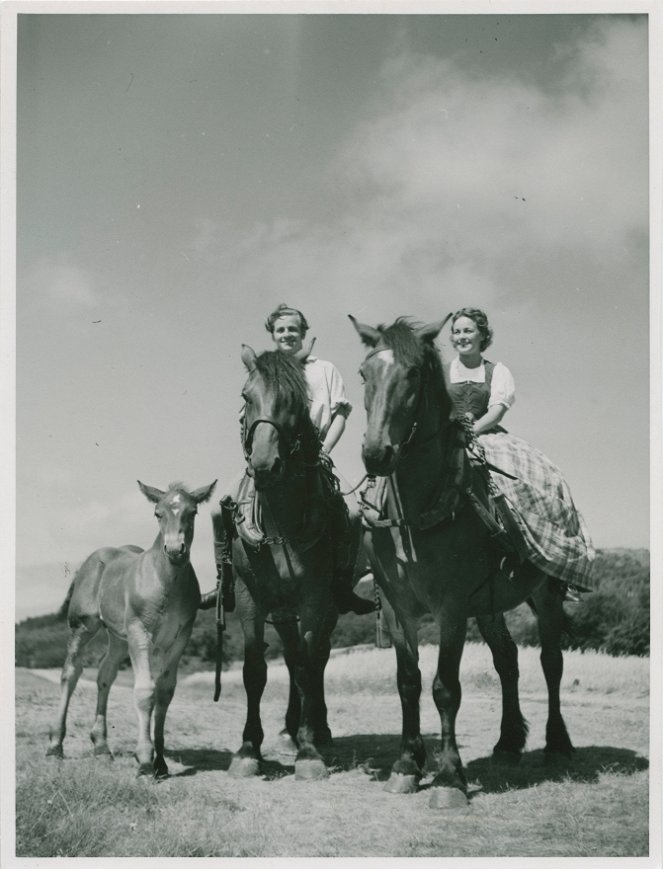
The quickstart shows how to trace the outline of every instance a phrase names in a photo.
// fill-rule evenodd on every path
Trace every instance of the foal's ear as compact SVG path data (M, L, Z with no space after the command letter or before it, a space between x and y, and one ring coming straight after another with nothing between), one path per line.
M218 480L215 480L211 485L202 487L191 492L190 494L192 498L196 503L200 503L208 501L212 494Z
M375 347L380 339L381 338L381 334L378 329L359 322L352 315L348 315L354 327L360 336L364 344L369 347Z
M256 352L249 346L242 343L241 359L250 374L255 370L256 364Z
M423 340L432 342L438 335L451 317L453 315L450 313L442 320L419 327L417 331L418 336Z
M165 492L151 486L147 486L138 480L137 482L140 489L143 493L151 502L158 503L162 499L165 494Z

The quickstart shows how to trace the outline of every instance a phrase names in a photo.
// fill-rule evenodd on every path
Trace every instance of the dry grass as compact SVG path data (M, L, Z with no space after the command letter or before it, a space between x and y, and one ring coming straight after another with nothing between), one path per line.
M244 697L239 670L225 672L222 699L214 705L209 672L181 680L166 723L171 777L161 784L135 779L135 726L131 691L125 684L114 687L110 704L110 742L117 754L114 763L92 758L88 734L94 711L94 686L83 683L73 697L63 763L45 758L46 732L56 704L57 685L27 671L17 671L17 853L22 856L243 857L641 856L648 850L648 661L639 659L613 659L594 654L566 654L564 712L577 752L570 767L549 769L541 761L547 707L537 649L521 649L522 706L531 726L530 744L519 767L507 770L492 767L489 755L499 729L499 696L487 649L468 645L463 661L463 702L457 723L460 745L472 793L469 809L445 813L428 808L428 778L415 796L392 796L380 786L398 750L401 708L394 687L394 651L369 649L334 655L328 670L328 702L335 746L326 754L332 773L327 782L295 782L291 758L278 755L276 746L285 706L285 672L271 664L263 705L266 761L261 779L237 781L226 774L232 752L239 744L244 717ZM422 729L430 747L440 725L430 695L435 649L422 648Z

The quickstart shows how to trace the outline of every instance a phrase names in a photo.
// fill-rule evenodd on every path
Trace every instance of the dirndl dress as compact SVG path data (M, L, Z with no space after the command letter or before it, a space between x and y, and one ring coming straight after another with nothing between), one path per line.
M548 575L554 577L577 591L595 591L599 583L594 571L595 553L588 530L581 514L575 505L569 487L558 467L540 451L497 425L494 430L478 435L478 441L485 454L486 461L510 476L490 470L492 482L508 502L523 538L526 558ZM485 360L485 383L470 381L447 384L454 406L455 415L461 417L470 413L475 420L484 415L488 408L494 364Z

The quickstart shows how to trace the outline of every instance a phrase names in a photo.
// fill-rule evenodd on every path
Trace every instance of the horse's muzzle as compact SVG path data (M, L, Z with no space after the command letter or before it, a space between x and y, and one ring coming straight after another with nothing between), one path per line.
M269 466L251 464L255 485L257 490L262 490L267 489L275 485L282 480L285 469L285 464L281 458L276 456Z
M390 445L368 445L364 444L362 451L362 457L366 470L369 475L380 476L388 476L395 470L397 459L397 451Z
M171 564L176 566L180 566L187 562L189 558L189 553L185 544L181 544L179 547L164 545L164 550Z

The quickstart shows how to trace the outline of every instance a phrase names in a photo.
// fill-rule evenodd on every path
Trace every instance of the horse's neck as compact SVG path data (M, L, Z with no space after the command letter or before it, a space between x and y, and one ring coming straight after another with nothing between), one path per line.
M295 528L300 528L305 519L309 501L309 493L308 489L311 479L309 473L288 473L283 480L268 489L259 492L258 496L262 509L262 519L265 532L269 536L280 536Z
M434 394L429 391L424 402L412 441L404 449L395 474L398 495L407 514L429 508L431 500L439 493L440 484L448 456L449 438L452 434L447 420L442 419L438 402Z

